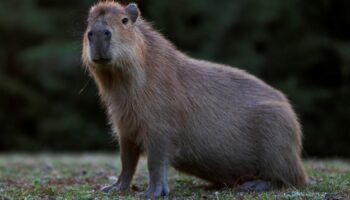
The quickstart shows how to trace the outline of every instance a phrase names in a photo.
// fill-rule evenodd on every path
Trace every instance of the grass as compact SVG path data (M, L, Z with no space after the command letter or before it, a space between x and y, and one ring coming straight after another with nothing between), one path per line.
M19 154L2 154L0 157L0 200L24 199L28 200L33 199L123 199L135 199L135 192L146 189L147 185L147 170L145 161L141 160L136 174L133 180L132 186L127 192L115 192L106 194L99 191L101 186L110 184L117 179L116 175L121 169L120 161L117 155L107 154L39 154L35 155ZM306 160L305 166L310 177L310 183L305 187L298 190L292 189L281 191L273 191L262 193L241 193L229 188L217 191L204 189L205 182L196 178L184 175L171 169L169 178L172 191L170 196L163 199L200 199L204 200L209 199L219 200L232 199L345 199L349 199L350 193L350 162L339 160Z

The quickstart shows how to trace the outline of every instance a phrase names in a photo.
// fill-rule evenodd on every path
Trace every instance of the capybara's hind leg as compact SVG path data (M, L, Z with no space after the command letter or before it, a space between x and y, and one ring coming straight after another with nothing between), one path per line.
M307 180L307 176L304 170L300 156L301 148L301 131L295 115L289 106L285 104L276 102L271 102L260 106L257 113L261 116L266 116L258 121L260 129L259 130L259 134L262 139L262 145L260 151L261 174L265 180L270 180L275 184L290 187L298 187L304 185Z
M260 192L272 189L273 187L271 183L266 181L260 180L252 180L254 181L249 181L245 182L239 187L239 191L248 192Z

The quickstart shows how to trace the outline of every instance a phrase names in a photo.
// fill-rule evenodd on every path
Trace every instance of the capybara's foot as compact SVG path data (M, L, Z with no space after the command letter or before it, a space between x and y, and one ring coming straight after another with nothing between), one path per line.
M170 190L168 186L166 185L158 185L155 187L150 187L145 191L139 193L136 195L142 198L152 198L150 199L156 198L162 196L168 196L170 192Z
M260 180L256 180L252 181L248 181L243 183L239 188L240 191L247 192L260 192L272 189L272 184L269 182L264 181Z
M110 192L114 190L117 191L122 191L127 189L128 187L127 185L123 184L119 181L117 181L117 182L111 185L107 186L101 188L101 191L106 193Z

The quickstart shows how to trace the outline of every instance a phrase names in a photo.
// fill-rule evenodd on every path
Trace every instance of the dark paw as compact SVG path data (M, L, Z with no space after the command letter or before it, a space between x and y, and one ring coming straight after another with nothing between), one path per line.
M259 180L255 180L253 181L249 181L244 183L239 187L239 191L248 192L260 192L268 190L272 188L272 187L271 183L265 181Z
M137 193L137 197L138 196L142 198L152 199L163 196L168 196L170 192L169 187L167 186L159 186L155 188L150 188L143 192Z
M101 188L101 191L107 193L112 191L115 187L114 185L109 185L111 186L105 186Z
M110 192L114 190L115 191L122 191L127 189L128 187L118 182L115 183L111 185L107 186L101 188L101 191L106 193Z

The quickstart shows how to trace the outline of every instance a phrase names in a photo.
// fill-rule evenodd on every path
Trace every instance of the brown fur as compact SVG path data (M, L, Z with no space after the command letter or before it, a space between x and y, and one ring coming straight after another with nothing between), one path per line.
M89 55L89 42L85 33L83 48L83 60L97 83L102 101L106 105L112 125L119 137L123 168L120 178L122 183L113 185L119 189L127 189L135 169L139 155L144 150L147 156L150 173L150 191L157 182L166 186L166 167L168 163L177 169L217 184L234 184L243 177L256 177L276 184L299 187L306 183L307 178L301 162L302 136L301 130L295 114L288 101L282 93L274 89L255 77L241 70L227 66L191 58L179 51L167 40L140 17L133 23L124 26L120 22L122 17L128 16L123 5L113 2L100 2L91 9L87 31L103 20L105 26L112 27L113 33L110 50L113 54L112 63L104 65L99 65L92 62Z

